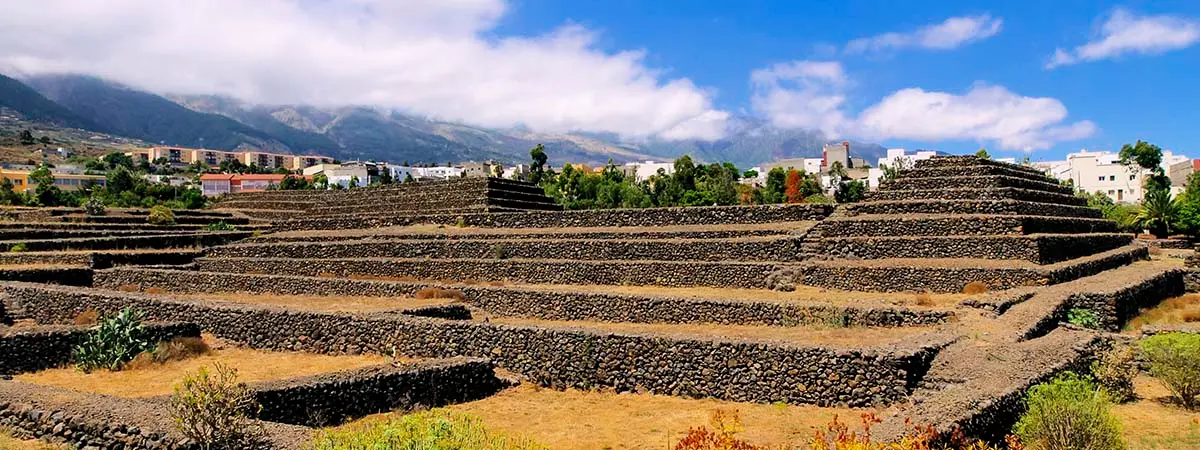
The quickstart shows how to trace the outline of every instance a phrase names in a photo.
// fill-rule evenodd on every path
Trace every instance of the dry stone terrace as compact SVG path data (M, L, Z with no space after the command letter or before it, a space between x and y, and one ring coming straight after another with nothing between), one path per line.
M1180 294L1194 277L1188 268L1149 259L1147 250L1057 183L1033 169L971 157L940 157L918 163L860 203L847 205L777 205L562 212L538 187L515 181L480 178L339 191L274 191L228 195L212 210L189 215L198 222L157 229L130 219L69 221L78 211L22 211L16 227L0 222L0 244L23 242L30 251L0 254L0 262L21 274L0 271L0 323L36 323L0 333L0 347L58 348L80 332L68 325L85 309L108 313L133 305L156 322L198 331L255 350L333 355L381 354L423 359L414 365L357 368L257 385L275 448L298 448L314 427L417 404L451 404L486 397L517 382L555 389L617 391L637 396L659 394L724 401L874 408L885 415L876 437L897 438L918 423L992 439L1014 421L1025 389L1063 370L1086 366L1109 338L1102 333L1059 326L1071 309L1090 309L1106 330L1116 330L1140 308ZM146 415L161 399L133 400L12 381L0 381L0 423L23 435L73 444L135 448L188 448L168 423ZM233 232L202 232L200 220L239 218ZM103 424L82 420L89 412L110 407ZM971 282L986 286L988 292L963 294ZM12 363L13 372L37 370Z

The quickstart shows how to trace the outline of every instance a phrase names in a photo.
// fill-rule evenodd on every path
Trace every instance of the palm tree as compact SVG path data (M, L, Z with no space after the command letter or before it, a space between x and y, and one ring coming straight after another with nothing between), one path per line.
M1171 222L1176 218L1179 208L1178 204L1172 199L1169 191L1162 189L1152 189L1147 192L1137 216L1137 221L1158 238L1165 238L1169 235Z

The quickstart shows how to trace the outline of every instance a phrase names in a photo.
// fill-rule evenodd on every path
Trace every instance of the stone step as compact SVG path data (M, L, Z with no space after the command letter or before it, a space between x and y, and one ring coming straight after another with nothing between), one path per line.
M1078 196L1040 190L1003 187L1005 188L975 188L953 189L917 190L881 190L869 192L866 196L864 201L874 201L917 200L921 199L930 200L936 199L957 200L1018 200L1079 206L1087 206L1087 199Z
M381 230L376 233L367 232L348 234L337 233L329 234L270 234L249 238L243 243L276 243L331 242L354 240L531 240L581 239L596 240L614 239L622 240L681 239L724 239L774 236L781 238L788 237L803 238L807 226L789 224L781 227L738 226L688 227L664 228L660 227L590 228L562 228L500 230L473 228L450 228L433 231Z
M23 245L26 252L51 251L113 250L118 249L155 249L205 247L224 244L252 236L252 231L222 231L220 232L201 232L132 236L31 240L13 240L0 243L0 249L11 252L14 246Z
M59 216L58 219L64 222L105 224L127 224L148 223L148 216L142 216L114 215L108 216L71 215ZM222 222L231 225L244 225L249 224L249 219L242 217L216 217L176 216L174 219L177 224L196 225L204 225Z
M924 168L917 168L901 171L896 179L939 178L962 176L1005 176L1052 184L1056 184L1060 181L1039 173L1033 173L1023 170L1018 170L1010 167L991 165L981 165L977 166L944 167Z
M614 285L647 285L677 287L710 287L755 289L767 287L767 278L783 266L775 263L748 262L571 260L565 259L544 260L522 259L497 260L493 259L365 258L334 259L317 257L305 259L277 258L206 258L197 258L199 270L212 272L257 273L305 276L356 278L504 281L543 284Z
M1023 260L1039 264L1048 264L1090 255L1128 245L1134 237L1130 234L1104 233L1089 234L1052 234L984 236L922 236L826 238L821 241L822 252L836 259L948 258L1007 260Z
M937 190L956 189L1016 188L1049 192L1070 195L1074 195L1074 189L1068 186L1023 178L1000 175L963 175L938 178L934 177L924 178L901 178L885 181L880 186L879 191Z
M964 167L988 166L1003 167L1013 170L1022 171L1035 175L1045 175L1044 171L1038 168L1001 162L990 159L976 157L972 155L958 155L954 156L940 156L924 160L915 161L914 168L931 168Z
M765 237L760 238L712 239L661 239L639 240L611 239L525 239L389 240L372 239L331 242L252 243L221 246L208 249L206 254L211 257L240 258L310 258L316 256L324 258L419 258L442 259L495 259L642 260L677 261L797 261L800 255L799 238L787 237Z
M847 216L874 214L896 215L901 214L987 214L1022 215L1097 218L1102 217L1102 212L1098 209L1086 207L1046 203L1011 200L910 200L906 201L871 201L841 206Z
M1148 258L1146 246L1130 245L1094 255L1042 266L1025 261L1007 261L983 259L888 259L853 261L816 261L800 266L797 283L821 288L872 292L909 292L958 293L970 282L982 282L993 290L1009 289L1014 287L1056 284L1095 274Z
M819 225L821 235L829 237L886 236L940 236L963 235L1016 235L1042 233L1069 234L1084 233L1112 233L1118 231L1116 222L1105 219L1040 216L1004 215L944 215L899 214L895 215L862 215L828 219Z
M324 202L312 201L288 200L280 199L282 200L227 200L219 202L213 208L224 209L249 210L297 210L304 211L313 209L324 205Z

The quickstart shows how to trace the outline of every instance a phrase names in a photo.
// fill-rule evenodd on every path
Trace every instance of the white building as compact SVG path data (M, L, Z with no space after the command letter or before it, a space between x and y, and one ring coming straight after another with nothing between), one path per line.
M665 162L645 161L643 162L633 162L624 164L621 168L622 172L628 176L633 176L637 182L647 181L652 176L657 175L659 170L663 170L666 175L670 175L674 173L674 162Z
M370 179L368 169L365 165L348 165L339 167L326 169L322 172L327 178L328 184L331 186L336 184L344 188L349 188L352 181L354 181L356 187L364 187L370 184Z
M929 150L919 150L910 154L904 148L893 148L887 150L887 156L879 158L877 166L873 168L869 169L867 179L868 188L872 190L877 189L883 180L884 174L882 167L886 166L890 168L910 169L915 166L916 161L929 159L937 155L938 152Z
M1043 169L1047 175L1062 180L1070 179L1078 190L1090 193L1100 192L1117 202L1140 203L1144 195L1143 187L1150 170L1121 165L1119 154L1114 152L1090 151L1085 149L1078 152L1069 154L1066 161L1036 162L1033 166ZM1192 172L1192 161L1184 155L1176 155L1169 151L1163 151L1162 170L1172 179L1172 193L1178 195L1182 190L1188 174Z

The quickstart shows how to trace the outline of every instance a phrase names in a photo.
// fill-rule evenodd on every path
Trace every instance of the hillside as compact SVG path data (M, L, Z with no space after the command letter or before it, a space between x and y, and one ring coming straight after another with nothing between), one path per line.
M429 119L392 110L359 106L319 107L308 105L255 105L231 98L211 95L161 96L92 77L77 75L50 75L28 78L22 82L6 77L0 78L0 106L17 112L32 122L78 128L155 143L193 147L231 149L243 146L298 153L325 154L341 159L369 159L417 163L495 159L510 163L527 161L529 148L542 143L554 164L569 162L597 165L612 160L618 163L643 160L668 160L687 153L701 161L729 161L745 168L778 158L819 157L827 140L814 131L778 129L752 117L734 118L728 137L714 141L629 140L609 133L540 133L522 129L492 129ZM873 161L884 153L883 146L854 142L851 154Z
M101 131L151 142L183 146L231 149L243 144L262 147L280 149L289 147L270 134L222 116L197 112L183 107L162 97L92 77L74 75L37 76L24 81L46 97L77 115L97 124Z
M28 86L15 79L0 74L0 108L6 108L20 114L22 119L30 121L51 124L64 127L90 129L94 131L104 131L103 127L74 113L61 105L52 101Z

